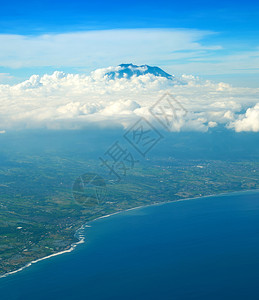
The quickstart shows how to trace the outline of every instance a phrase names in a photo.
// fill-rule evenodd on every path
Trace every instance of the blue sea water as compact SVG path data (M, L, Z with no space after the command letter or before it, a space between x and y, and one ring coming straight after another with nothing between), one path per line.
M53 299L128 300L139 299L143 300L184 299L251 299L259 299L259 192L255 191L208 197L147 207L121 213L89 223L90 227L85 228L86 243L78 246L75 251L39 262L16 274L0 279L0 300L25 299Z

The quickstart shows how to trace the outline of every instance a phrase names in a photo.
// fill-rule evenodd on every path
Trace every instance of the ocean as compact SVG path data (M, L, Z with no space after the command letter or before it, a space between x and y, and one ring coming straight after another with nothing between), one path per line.
M259 191L251 191L199 198L139 208L89 222L81 234L85 236L85 243L80 245L73 251L38 262L20 272L0 279L0 300L24 299L28 300L51 299L130 300L197 299L201 300L226 299L259 299Z

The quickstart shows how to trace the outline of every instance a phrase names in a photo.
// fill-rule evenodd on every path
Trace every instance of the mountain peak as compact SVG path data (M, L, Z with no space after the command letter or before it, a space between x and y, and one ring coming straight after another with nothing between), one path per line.
M121 64L113 71L111 71L105 74L106 75L110 78L112 79L119 78L128 78L128 79L135 75L135 76L139 76L149 74L151 74L158 77L163 77L168 79L172 79L175 77L167 73L160 68L155 66L143 65L138 66L131 63L128 64Z

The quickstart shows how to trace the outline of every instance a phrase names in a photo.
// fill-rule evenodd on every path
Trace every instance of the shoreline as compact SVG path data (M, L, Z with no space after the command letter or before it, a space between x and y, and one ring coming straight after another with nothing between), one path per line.
M179 200L165 201L160 203L156 203L145 205L143 205L123 210L118 211L110 214L99 217L90 221L88 221L79 228L76 231L74 235L77 239L78 237L78 242L71 244L70 248L38 259L30 262L28 263L24 266L16 270L0 275L0 279L5 278L9 276L22 271L26 269L32 265L44 260L57 256L62 255L66 253L70 253L75 250L78 245L86 243L85 242L85 236L81 236L80 234L80 230L84 230L87 227L92 227L88 224L101 219L107 218L109 217L117 214L142 208L152 206L163 205L165 204L178 202L189 201L197 199L198 199L221 196L227 195L244 193L251 192L259 192L259 189L252 189L248 190L230 192L227 192L216 194L202 196L187 198L177 199Z
M85 238L83 237L81 238L80 238L78 242L71 244L70 248L66 250L64 250L60 252L54 253L50 255L40 258L36 260L34 260L28 263L24 266L18 269L4 274L0 276L0 280L2 278L8 277L6 276L12 275L21 271L31 266L31 265L36 263L50 258L53 257L67 253L69 253L73 251L79 244L83 244L85 242ZM76 235L77 231L84 229L86 227L84 223L75 233Z

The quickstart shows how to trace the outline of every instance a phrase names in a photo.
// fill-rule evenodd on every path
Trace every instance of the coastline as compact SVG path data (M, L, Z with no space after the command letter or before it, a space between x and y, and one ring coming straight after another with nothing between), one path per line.
M64 250L60 252L54 253L52 254L38 259L30 262L28 263L24 266L18 269L4 274L0 276L0 279L19 272L31 266L31 265L36 263L50 258L53 257L67 253L69 253L73 251L79 244L83 244L85 242L85 238L83 236L78 242L71 244L70 248L66 250ZM78 231L83 229L87 226L83 225L76 231L75 235L77 232Z
M88 221L79 228L76 231L74 235L77 239L78 237L78 242L71 244L70 248L38 259L30 262L28 263L24 266L16 270L0 275L0 279L5 278L10 275L20 272L34 264L47 259L57 256L62 255L66 253L70 253L75 250L78 245L86 243L85 242L85 236L80 235L80 231L84 230L87 227L92 227L88 224L100 219L107 218L114 215L121 213L138 209L151 206L155 206L178 202L189 201L197 199L207 198L228 195L244 193L251 192L259 192L259 189L251 189L247 190L230 192L227 192L216 194L202 196L187 198L178 199L178 200L167 201L145 205L143 205L123 210L118 211L110 214L98 217L97 218L90 221Z

